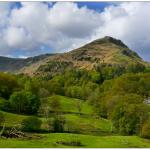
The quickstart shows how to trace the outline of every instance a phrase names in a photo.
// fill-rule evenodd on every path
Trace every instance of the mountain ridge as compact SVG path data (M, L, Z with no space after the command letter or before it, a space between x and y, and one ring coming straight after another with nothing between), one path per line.
M8 63L9 61L4 65L2 62L1 64L2 60L0 56L0 70L3 71L22 73L24 73L32 76L33 75L41 74L46 71L48 72L60 70L67 68L75 68L91 70L95 65L99 63L103 63L115 65L126 65L130 63L140 63L145 65L149 65L149 63L142 60L142 58L135 52L128 48L128 46L124 44L121 40L108 36L103 37L105 38L101 38L93 41L81 47L65 53L49 54L45 54L33 57L26 58L26 59L14 58L10 59L13 60ZM5 57L8 59L10 58Z

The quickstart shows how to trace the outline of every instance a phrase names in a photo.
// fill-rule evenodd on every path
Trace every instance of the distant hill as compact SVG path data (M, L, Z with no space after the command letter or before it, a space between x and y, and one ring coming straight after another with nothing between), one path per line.
M96 64L100 63L104 63L114 65L118 64L121 65L126 65L130 63L140 63L145 65L149 64L142 60L137 53L131 50L120 40L107 36L106 37L99 39L96 40L79 48L66 53L58 54L49 54L32 57L25 59L16 59L0 57L0 70L3 71L16 71L20 73L24 73L32 76L35 75L41 75L44 73L49 73L49 74L63 71L64 69L71 68L77 68L91 70Z
M37 56L34 57L30 57L25 59L21 58L12 58L0 56L0 71L7 72L15 72L26 66L28 66L34 63L36 63L36 62L46 58L47 57L51 56L53 54L46 54Z

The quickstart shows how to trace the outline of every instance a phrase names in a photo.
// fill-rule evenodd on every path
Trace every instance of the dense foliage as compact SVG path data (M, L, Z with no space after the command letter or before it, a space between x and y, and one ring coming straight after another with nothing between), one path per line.
M31 92L25 91L18 91L20 92L15 92L11 95L9 100L10 104L10 106L12 109L14 111L18 113L34 114L36 114L38 111L40 105L40 101L38 97Z
M125 135L130 135L137 134L143 137L149 138L147 130L149 130L149 122L145 122L150 118L150 106L144 100L149 100L150 94L150 74L145 67L141 64L130 64L126 67L118 65L98 64L94 70L89 71L85 70L73 69L69 69L63 70L63 73L57 73L53 76L39 78L33 77L32 78L25 75L12 75L5 73L0 73L0 109L6 111L21 114L34 115L36 116L40 114L48 120L51 112L60 112L61 108L60 102L58 98L53 98L49 104L48 101L48 97L52 95L60 95L75 98L81 99L83 101L87 101L89 105L91 105L93 109L93 115L100 117L106 118L111 120L113 124L113 132ZM41 123L42 122L35 117L31 117L26 119L22 123L22 129L28 131L35 131L40 129ZM64 130L65 119L55 114L53 122L53 132L63 132ZM81 110L80 105L78 105L79 113ZM3 117L1 117L0 124L3 120Z
M0 97L2 97L8 99L9 97L12 93L20 88L15 77L15 76L7 74L1 73L0 74Z

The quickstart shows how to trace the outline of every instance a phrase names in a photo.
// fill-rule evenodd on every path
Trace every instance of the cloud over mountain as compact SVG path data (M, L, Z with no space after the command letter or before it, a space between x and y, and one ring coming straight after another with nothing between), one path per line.
M49 4L40 2L21 2L20 7L16 7L12 2L8 3L4 2L1 2L0 7L0 39L1 37L0 45L0 55L22 55L26 56L32 55L36 55L40 53L51 52L58 52L67 51L85 44L90 41L107 35L115 37L120 39L124 41L131 48L139 53L145 60L150 60L150 53L149 49L150 45L150 26L150 21L148 21L150 14L150 2L126 2L115 4L117 3L105 7L104 11L97 11L93 9L89 9L85 6L79 8L77 3L67 2L58 2L53 4Z

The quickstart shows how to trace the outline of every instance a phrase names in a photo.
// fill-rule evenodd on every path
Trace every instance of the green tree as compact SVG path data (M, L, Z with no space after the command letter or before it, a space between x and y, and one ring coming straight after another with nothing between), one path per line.
M37 114L38 111L40 106L40 100L37 95L34 94L30 92L25 92L25 95L28 103L27 104L27 108L26 113L31 114Z
M61 109L61 105L60 100L57 96L53 96L51 101L50 102L50 106L51 110L55 111L59 111Z
M115 107L113 112L112 115L112 121L114 126L119 133L123 135L128 135L139 134L141 128L144 122L147 119L148 115L148 111L147 113L145 105L141 104L134 104L120 103Z
M60 81L56 79L58 78L54 77L53 79L48 81L49 87L48 86L48 91L52 94L58 94L63 95L64 94L63 87L61 83L62 82L58 82Z
M82 106L83 102L81 101L77 101L77 102L76 106L79 113L80 115L82 108Z
M4 73L0 73L0 97L2 97L6 99L8 99L11 94L15 91L16 91L20 88L16 79L15 76Z
M143 125L141 133L141 137L150 139L150 120L149 120L147 121L143 124Z
M12 108L12 110L18 113L34 114L36 114L38 111L40 105L40 101L38 97L30 92L24 91L18 91L20 92L15 92L11 95L9 100L11 108Z
M0 109L3 109L6 101L5 99L0 97Z
M0 112L0 127L5 120L3 113Z
M90 72L91 80L92 82L96 83L100 83L102 79L101 78L101 74L96 71L92 71Z
M132 63L128 65L126 70L128 71L126 72L138 73L139 72L143 72L145 70L145 66L143 64L139 63Z
M39 94L39 90L41 86L39 80L32 78L30 79L28 79L25 84L24 87L24 89L25 91L33 93L34 95L38 95Z
M22 130L25 131L31 132L38 131L40 130L42 122L41 120L34 116L30 116L32 117L29 117L23 120L21 124L22 126Z
M26 112L26 110L28 103L26 96L24 91L18 91L20 92L15 92L11 95L9 100L11 108L16 112L18 113L22 113Z
M50 96L50 94L48 90L44 88L40 88L39 91L38 95L40 98L44 98Z
M59 133L63 133L64 132L65 118L61 116L58 116L58 115L54 117L53 124L53 131Z

